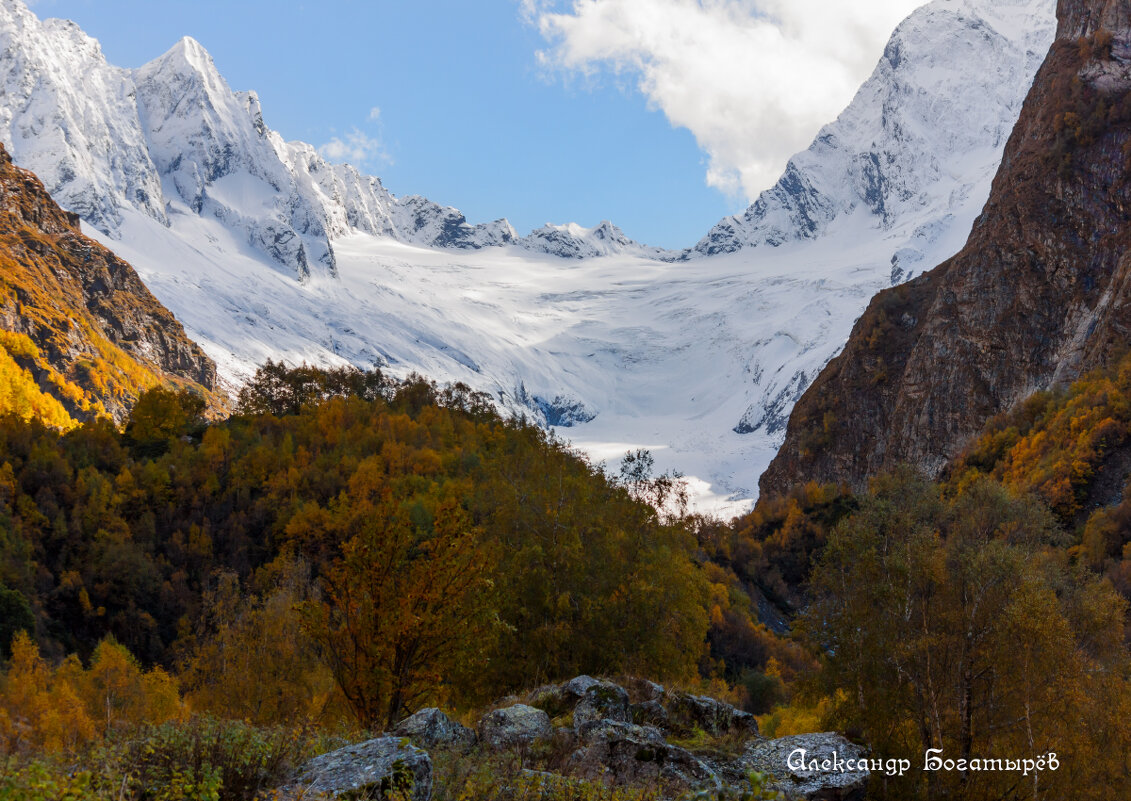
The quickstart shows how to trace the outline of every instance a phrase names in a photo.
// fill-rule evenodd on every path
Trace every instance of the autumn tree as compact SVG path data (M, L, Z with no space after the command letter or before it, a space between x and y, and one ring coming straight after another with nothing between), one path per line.
M835 723L862 729L866 740L880 753L921 758L927 749L942 749L949 759L1020 758L1059 752L1064 770L1025 779L1025 798L1061 798L1070 786L1077 797L1104 797L1114 782L1126 788L1125 767L1108 760L1102 769L1094 756L1118 743L1123 754L1131 740L1113 710L1127 705L1127 654L1122 645L1124 605L1107 583L1071 572L1063 555L1064 540L1047 509L986 479L970 483L955 498L943 498L938 487L906 470L878 478L858 512L835 529L813 575L813 602L804 627L826 654L823 677L828 692L844 690ZM996 799L1015 793L1022 778L1012 773L965 770L919 774L891 786L892 797ZM1111 699L1113 693L1124 701L1105 711L1086 701L1093 692ZM1104 743L1093 738L1098 721L1114 742Z
M333 397L351 396L371 400L381 397L393 384L378 370L363 371L349 366L324 368L303 364L297 367L288 367L282 362L268 361L258 368L253 378L239 393L238 408L242 414L272 414L277 416L298 414L303 406L318 403Z
M261 570L254 581L262 588L245 587L233 572L219 573L203 599L206 612L181 676L193 709L264 725L287 724L303 720L329 722L341 718L333 676L304 627L300 606L313 600L309 566L300 561L281 560Z
M303 606L311 633L320 644L341 689L362 724L380 729L391 725L425 701L440 700L460 667L478 663L494 638L491 573L495 553L479 538L453 488L435 489L411 499L395 496L380 457L370 457L359 464L347 490L326 507L309 504L288 525L287 534L304 548L337 553L321 577L323 599L309 601Z
M172 440L190 433L196 428L206 407L206 402L201 396L189 390L179 390L157 387L142 393L132 410L125 429L126 440L132 443L137 452L146 455L159 456L169 449Z

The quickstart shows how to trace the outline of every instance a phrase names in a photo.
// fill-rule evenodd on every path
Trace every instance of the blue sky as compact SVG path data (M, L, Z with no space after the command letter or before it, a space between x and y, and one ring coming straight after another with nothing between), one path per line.
M873 66L894 23L915 5L915 0L873 0L850 19L831 19L821 8L837 9L842 0L374 0L323 0L316 2L181 0L40 0L32 6L37 15L70 18L101 42L109 62L131 68L156 57L187 34L203 43L233 88L258 91L267 123L288 139L304 140L378 175L395 194L419 194L459 208L475 223L506 216L522 234L546 222L593 224L608 218L637 240L670 247L690 246L724 215L740 211L780 171L788 154L806 145L821 123L832 119ZM820 72L808 95L793 88L799 59ZM835 48L823 35L837 26Z

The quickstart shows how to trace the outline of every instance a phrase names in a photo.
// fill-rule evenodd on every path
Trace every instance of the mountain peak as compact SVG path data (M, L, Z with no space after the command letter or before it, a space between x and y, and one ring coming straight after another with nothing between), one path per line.
M219 72L209 52L197 40L190 36L185 36L164 53L134 71L140 81L161 74L168 81L174 76L188 77L197 75L211 92L232 92Z
M161 62L168 67L174 65L205 75L219 75L214 62L209 52L194 38L190 36L184 36L165 53L150 63Z
M763 193L743 214L724 218L692 251L700 256L821 238L844 220L863 213L878 238L898 229L902 220L932 216L938 220L951 214L958 194L969 190L953 185L953 175L970 174L973 162L992 175L1032 77L1051 43L1054 25L1053 0L935 0L914 11L895 29L876 68L838 119L822 129L809 148L791 159L777 184ZM923 252L913 235L891 251ZM939 47L939 41L963 42L963 49Z
M979 432L989 418L1012 408L1037 391L1065 385L1087 370L1108 365L1124 350L1131 325L1127 212L1131 199L1131 177L1121 156L1131 148L1131 90L1119 43L1131 19L1131 0L1060 0L1060 33L1032 86L983 210L960 253L910 282L878 294L857 322L842 353L828 365L793 409L784 445L761 481L765 492L779 494L806 480L864 485L868 477L903 462L935 474ZM1065 127L1065 118L1082 121Z

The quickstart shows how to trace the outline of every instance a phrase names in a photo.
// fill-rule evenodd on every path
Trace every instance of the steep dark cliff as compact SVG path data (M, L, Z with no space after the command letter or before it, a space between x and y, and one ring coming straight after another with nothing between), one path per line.
M181 324L153 297L131 266L80 232L78 217L59 209L34 174L15 167L5 149L0 144L0 327L2 343L10 370L34 381L44 394L52 396L77 420L105 412L120 421L142 390L160 383L194 387L215 403L216 371L214 363L187 337ZM8 395L0 391L0 411L11 411ZM16 378L6 374L7 387Z
M856 324L844 351L828 365L793 410L784 445L760 482L763 495L780 494L802 480L845 482L859 488L876 472L904 461L936 474L989 419L1037 390L1070 381L1086 369L1107 364L1131 338L1131 230L1131 180L1131 0L1059 0L1057 38L1034 83L1009 142L990 197L961 253L910 283L878 294Z

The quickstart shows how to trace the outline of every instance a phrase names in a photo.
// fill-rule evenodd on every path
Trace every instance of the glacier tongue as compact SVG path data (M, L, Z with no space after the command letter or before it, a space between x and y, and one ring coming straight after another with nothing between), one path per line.
M16 162L39 172L62 205L80 213L94 234L127 258L233 382L244 380L265 358L381 366L396 375L417 371L441 381L459 380L490 393L504 409L541 419L596 459L614 458L635 447L653 448L658 468L687 472L703 507L732 512L752 498L796 398L841 346L873 293L932 266L958 251L983 204L1024 95L1053 37L1054 0L934 0L898 27L875 71L849 106L744 214L722 220L696 247L677 254L638 244L613 226L548 225L520 239L505 220L472 226L459 211L416 196L393 197L378 179L324 160L311 145L284 141L266 126L255 94L232 92L198 43L185 39L156 61L130 72L107 65L97 45L69 22L39 21L17 0L0 0L0 138L10 141Z

